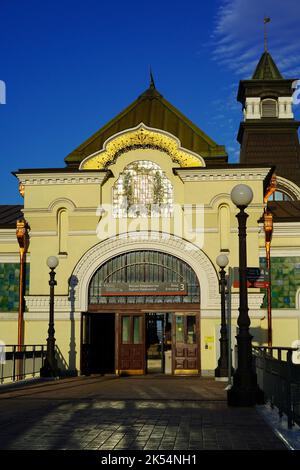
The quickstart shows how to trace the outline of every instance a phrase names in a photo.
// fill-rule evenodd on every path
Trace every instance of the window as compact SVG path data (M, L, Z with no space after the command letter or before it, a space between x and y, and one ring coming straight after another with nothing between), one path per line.
M187 315L175 314L175 333L176 343L183 343L192 345L196 343L196 315Z
M121 344L142 344L142 316L121 316L121 326L122 324L121 332Z
M262 114L261 112L262 117L277 117L278 113L277 112L277 101L273 99L266 99L262 101Z
M229 206L225 204L223 204L219 207L218 214L219 229L220 243L220 251L228 251L229 249L230 231L230 213Z
M187 343L190 344L196 344L196 317L194 316L189 316L191 315L187 316Z
M184 319L183 315L176 315L175 320L176 318L175 326L176 324L176 343L184 343Z
M142 342L141 328L142 326L142 317L140 316L134 316L133 319L133 343L136 344L141 344Z
M130 317L128 316L123 316L122 319L122 344L128 344L130 341Z
M126 167L116 182L113 189L113 213L114 217L150 217L169 216L172 212L173 192L172 185L158 165L150 161L144 160L133 162Z
M65 209L61 209L58 213L58 237L59 245L58 250L59 254L67 254L67 249L68 229L68 215L66 210Z
M285 193L281 191L277 190L270 196L269 201L290 201L293 199L290 196Z

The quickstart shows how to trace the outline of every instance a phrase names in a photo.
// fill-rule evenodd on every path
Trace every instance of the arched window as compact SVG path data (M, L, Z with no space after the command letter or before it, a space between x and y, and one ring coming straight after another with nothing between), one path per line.
M152 250L138 250L115 256L99 267L92 277L89 287L89 304L111 304L168 303L200 303L200 287L198 279L192 268L186 263L173 255ZM113 289L127 289L131 284L131 290L134 285L138 289L150 287L155 284L161 290L173 283L175 287L178 284L180 291L183 287L187 290L183 296L178 292L174 295L159 295L159 289L156 295L148 294L142 295L142 290L138 294L134 293L132 295L128 292L123 296L119 294L123 291L117 291Z
M219 207L218 214L219 229L220 241L220 251L229 251L230 228L230 210L228 205L227 204L223 204Z
M291 197L282 191L278 190L276 190L270 197L268 200L271 201L291 201L292 199Z
M114 217L150 217L167 216L172 213L173 205L173 189L171 183L157 164L147 160L141 160L130 163L120 175L113 188L113 213Z
M262 114L261 112L262 117L276 117L278 116L277 107L277 101L273 99L264 99L262 102Z
M58 250L59 254L67 254L67 250L68 228L68 217L67 210L65 209L60 209L58 212L58 221L57 219L58 227L58 241L59 245Z

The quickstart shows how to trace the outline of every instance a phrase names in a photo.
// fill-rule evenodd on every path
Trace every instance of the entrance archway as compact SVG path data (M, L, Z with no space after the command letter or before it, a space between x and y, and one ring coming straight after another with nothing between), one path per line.
M210 310L219 309L220 304L218 279L217 272L213 264L207 255L197 246L190 242L168 233L158 232L153 231L149 232L140 231L118 235L100 242L88 250L77 263L73 271L72 276L76 281L76 286L74 287L75 307L76 311L86 312L88 309L88 289L91 280L98 267L116 255L131 251L144 249L159 251L173 255L186 262L195 272L201 286L201 310Z
M114 257L101 265L94 274L89 285L89 299L88 312L83 314L82 367L85 373L97 373L113 372L113 361L118 374L142 374L146 372L162 372L178 374L194 374L200 371L200 331L200 287L196 274L188 264L174 256L160 251L148 250L137 250L123 253Z

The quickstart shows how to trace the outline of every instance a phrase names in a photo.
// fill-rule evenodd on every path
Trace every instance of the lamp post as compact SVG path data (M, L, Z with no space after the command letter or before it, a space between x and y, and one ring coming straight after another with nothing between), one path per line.
M263 403L263 392L258 388L257 381L257 376L252 366L252 337L249 332L250 320L248 313L247 278L246 229L246 223L248 215L245 211L246 207L250 204L253 198L253 194L252 189L248 186L240 183L231 190L231 201L238 207L239 212L236 216L238 220L239 246L239 314L237 323L239 328L237 337L238 359L238 366L233 376L233 386L228 392L228 404L234 406L252 406L258 403Z
M218 360L218 365L215 371L215 378L220 380L224 379L227 380L228 376L228 341L226 321L225 293L226 284L225 273L225 268L228 264L229 261L227 256L225 254L221 254L216 258L216 262L220 269L220 276L219 283L221 298L221 315L220 342L220 356Z
M267 301L268 323L268 346L272 348L272 305L271 274L271 252L270 254L272 236L273 230L273 217L272 213L265 209L264 214L264 225L265 237L266 259L266 266L268 270L269 279L269 283L267 289Z
M50 290L49 316L49 323L47 343L47 349L46 356L43 367L41 368L40 373L41 377L55 377L59 375L59 371L55 355L55 340L54 333L55 335L54 322L54 288L57 284L55 277L55 273L54 269L58 266L59 262L58 258L54 256L50 256L47 260L47 264L50 269L50 278L49 282Z

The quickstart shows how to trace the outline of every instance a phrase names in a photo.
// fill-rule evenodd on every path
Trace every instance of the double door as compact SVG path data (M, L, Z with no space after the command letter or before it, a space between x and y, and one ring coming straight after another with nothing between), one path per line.
M189 313L175 313L173 316L173 339L172 344L173 354L172 352L173 360L173 371L175 375L194 374L198 374L200 370L199 337L199 324L198 315Z
M157 343L156 347L159 348L161 366L157 368L164 372L165 358L161 356L166 353L171 355L172 370L169 372L179 375L199 374L200 370L199 327L198 315L195 313L168 313L162 324L164 329L161 340ZM126 313L119 316L119 348L118 361L120 374L142 374L146 373L148 365L148 372L150 372L149 365L152 361L149 352L151 348L149 344L149 328L153 319L148 315L130 314Z
M83 374L98 373L115 373L123 375L141 375L147 373L147 367L158 359L152 355L158 351L160 355L161 372L165 370L165 360L170 359L170 373L177 374L197 374L200 370L199 329L199 322L197 313L169 313L163 314L161 338L156 345L156 349L149 344L149 329L152 318L141 312L127 313L109 313L101 314L91 313L83 314L82 323L81 367Z

